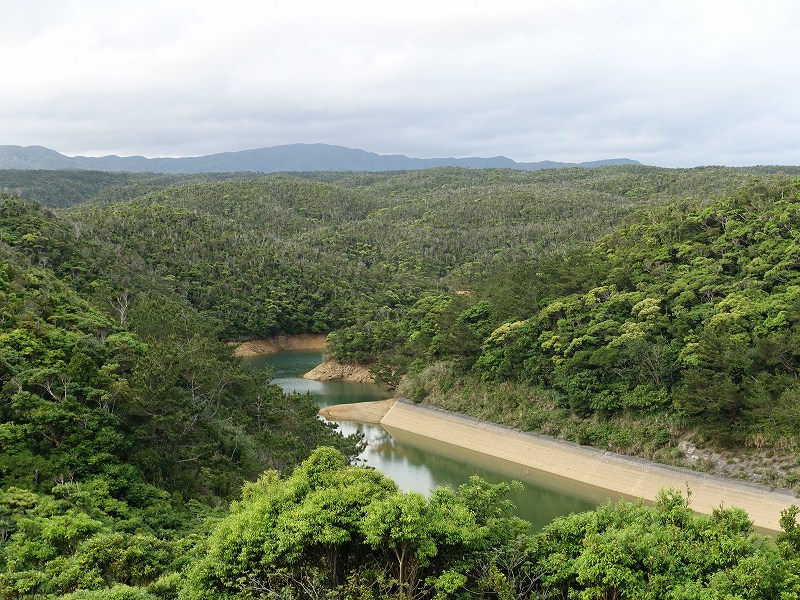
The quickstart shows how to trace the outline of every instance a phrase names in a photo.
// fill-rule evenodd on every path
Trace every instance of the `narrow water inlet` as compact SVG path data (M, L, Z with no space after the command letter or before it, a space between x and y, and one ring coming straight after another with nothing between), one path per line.
M468 481L470 476L476 475L492 483L515 480L521 481L525 488L510 495L519 516L531 522L537 530L558 516L589 510L608 500L617 500L623 496L602 489L583 485L555 476L525 469L508 462L402 431L388 431L380 426L341 422L339 426L343 434L361 432L365 437L368 446L360 458L361 462L380 471L397 482L401 489L428 493L437 486L456 487ZM339 381L321 382L303 379L302 375L321 362L321 353L311 351L286 351L263 356L250 357L243 359L256 368L272 368L274 375L273 382L289 392L311 393L319 407L339 404L383 400L391 393L380 385L343 382Z

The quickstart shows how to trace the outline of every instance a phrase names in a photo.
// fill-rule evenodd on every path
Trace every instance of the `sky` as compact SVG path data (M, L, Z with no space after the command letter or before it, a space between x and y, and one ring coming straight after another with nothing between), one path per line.
M295 143L328 143L380 153L421 157L505 156L521 162L548 160L575 162L624 157L659 166L800 164L800 79L798 75L800 3L795 0L361 0L123 0L0 0L0 144L46 146L67 155L193 156Z

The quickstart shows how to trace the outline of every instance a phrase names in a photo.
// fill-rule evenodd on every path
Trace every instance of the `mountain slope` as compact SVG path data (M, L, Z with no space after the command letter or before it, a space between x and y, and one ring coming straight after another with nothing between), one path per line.
M112 171L174 173L231 172L337 171L388 171L415 170L446 166L459 166L469 168L502 168L526 170L580 166L592 167L610 164L638 164L637 161L622 158L579 163L566 163L550 161L519 163L505 157L434 158L428 159L412 158L402 155L382 155L361 150L326 144L292 144L233 152L228 152L196 157L168 158L149 158L138 156L70 157L40 146L0 146L0 169L68 169Z

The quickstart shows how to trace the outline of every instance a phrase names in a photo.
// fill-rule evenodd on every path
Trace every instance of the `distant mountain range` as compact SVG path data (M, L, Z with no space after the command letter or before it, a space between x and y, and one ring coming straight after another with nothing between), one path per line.
M165 173L175 174L223 172L264 172L351 171L391 171L416 170L446 166L456 166L470 168L501 168L523 170L534 170L575 166L592 167L615 164L641 164L634 160L623 158L574 163L548 161L520 163L503 156L488 158L412 158L402 155L382 155L357 149L325 144L291 144L195 157L173 158L120 157L115 155L100 157L66 156L42 146L26 146L0 145L0 169L86 170Z

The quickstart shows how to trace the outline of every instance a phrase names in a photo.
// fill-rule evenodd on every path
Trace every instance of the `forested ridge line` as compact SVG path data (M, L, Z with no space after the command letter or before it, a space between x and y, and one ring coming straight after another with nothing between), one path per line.
M454 290L478 285L487 273L496 273L552 255L560 255L609 231L632 210L690 195L699 202L730 192L753 175L747 171L718 168L675 170L620 166L525 173L496 170L439 169L409 173L328 175L326 182L324 174L243 178L212 184L174 186L127 201L77 206L68 217L89 236L103 239L121 251L154 264L198 308L219 320L230 338L257 338L279 333L330 331L351 323L355 316L392 312L413 303L424 290ZM527 298L506 297L505 310L512 311Z

